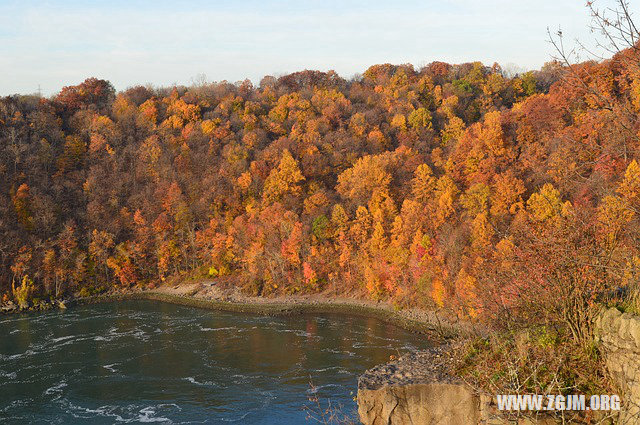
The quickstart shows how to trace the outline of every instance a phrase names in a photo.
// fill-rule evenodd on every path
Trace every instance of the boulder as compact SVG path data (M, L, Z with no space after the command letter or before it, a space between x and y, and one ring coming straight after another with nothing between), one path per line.
M366 425L380 425L399 424L408 425L439 424L462 425L476 424L480 422L480 398L471 391L465 384L433 383L402 385L386 385L378 389L371 390L364 388L358 390L358 411L361 422Z

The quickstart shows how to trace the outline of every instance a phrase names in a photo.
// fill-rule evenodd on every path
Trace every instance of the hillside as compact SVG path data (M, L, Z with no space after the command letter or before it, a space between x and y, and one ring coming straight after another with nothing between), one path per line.
M638 265L637 210L640 204L640 168L637 163L640 81L631 50L601 63L587 62L569 68L550 62L543 69L508 78L498 65L433 63L418 70L410 65L376 65L349 81L332 72L305 71L277 78L265 77L255 88L249 81L233 84L225 82L162 89L135 87L117 94L107 80L89 79L48 99L35 96L13 96L0 99L0 290L5 300L58 298L74 293L91 294L117 287L152 286L172 276L203 276L220 279L255 295L325 292L391 301L397 305L445 309L463 317L509 327L530 321L566 324L575 339L583 339L591 303L597 298L634 284Z

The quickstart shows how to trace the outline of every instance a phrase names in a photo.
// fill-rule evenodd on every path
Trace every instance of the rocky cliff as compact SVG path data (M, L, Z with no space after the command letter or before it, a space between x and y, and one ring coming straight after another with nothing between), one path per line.
M620 390L622 394L622 408L618 423L626 425L640 425L640 317L627 313L622 313L614 308L606 310L596 321L595 329L608 371L615 384Z
M410 353L388 363L374 367L360 377L358 385L358 410L361 422L366 425L416 425L447 424L454 425L489 424L502 424L507 422L494 420L491 408L491 398L479 394L472 388L448 374L450 359L447 346L443 346L417 353Z
M559 423L558 419L548 417L509 419L496 410L491 396L483 395L446 373L449 369L448 347L444 346L419 353L412 353L367 371L359 380L358 391L358 410L361 422L366 425L430 425L434 424L457 425L469 425L480 424L493 425L506 424ZM622 397L622 410L616 419L607 418L604 422L628 425L640 425L640 317L611 308L598 317L595 323L596 337L610 375Z
M509 417L497 409L493 395L483 394L448 373L452 361L446 345L423 352L408 354L385 364L374 367L360 377L358 385L358 411L361 422L366 425L464 425L549 424L572 423L572 419L548 416L543 412L536 416L517 415L513 412L514 417ZM613 378L620 386L623 397L623 410L617 419L615 412L587 412L590 423L640 425L638 402L640 398L640 318L619 312L612 308L595 323L607 365Z
M481 416L480 409L480 399L464 385L440 383L435 382L424 384L398 385L386 385L378 389L358 389L358 411L362 423L369 425L405 424L409 425L428 424L439 424L466 425L480 423Z

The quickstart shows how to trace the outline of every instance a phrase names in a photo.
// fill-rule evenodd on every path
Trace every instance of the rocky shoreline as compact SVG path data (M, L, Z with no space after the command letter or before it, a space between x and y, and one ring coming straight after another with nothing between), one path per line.
M454 362L450 353L452 344L446 343L420 351L407 353L384 364L378 365L368 370L359 377L358 384L358 390L376 390L386 385L395 386L421 384L429 382L454 383L461 383L450 372Z
M358 298L333 297L327 294L316 294L293 296L283 296L270 298L245 295L234 289L223 289L210 282L198 282L175 285L167 285L149 290L134 289L85 297L76 297L43 301L22 308L10 301L0 305L0 315L38 312L89 304L139 299L152 300L207 309L251 314L283 316L301 314L344 314L375 318L413 332L428 335L435 342L442 342L464 335L469 335L478 331L466 323L433 311L418 309L398 309L389 303L368 301Z
M358 412L360 421L365 425L379 425L398 424L407 425L430 424L468 425L481 423L488 415L484 404L485 399L471 387L455 377L451 372L454 362L451 351L455 342L439 345L423 351L408 353L387 363L373 367L360 376L358 383Z
M32 312L39 312L46 311L54 309L66 309L68 301L57 299L54 299L46 301L40 301L38 304L30 306L26 308L20 308L18 305L11 301L6 302L0 305L0 315L5 314L10 314Z
M26 313L98 303L140 299L158 301L207 309L252 314L280 316L303 314L344 314L375 318L413 332L427 335L435 342L439 343L476 332L470 325L432 311L417 309L398 309L389 303L368 301L356 298L332 297L326 294L316 294L296 296L284 296L271 298L248 296L234 290L220 288L210 282L198 282L175 285L167 285L149 290L137 289L103 294L86 297L79 297L45 303L21 309L16 306L0 306L0 314Z

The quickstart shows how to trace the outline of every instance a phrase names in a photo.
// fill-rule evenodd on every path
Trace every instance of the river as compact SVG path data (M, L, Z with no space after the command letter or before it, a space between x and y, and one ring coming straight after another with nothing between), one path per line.
M388 360L390 355L428 346L423 337L371 318L337 315L308 315L288 317L268 317L213 311L150 301L139 300L91 305L39 314L0 316L0 421L10 423L102 424L125 423L308 424L309 409L315 414L329 406L340 407L341 413L354 416L358 375L368 368Z

